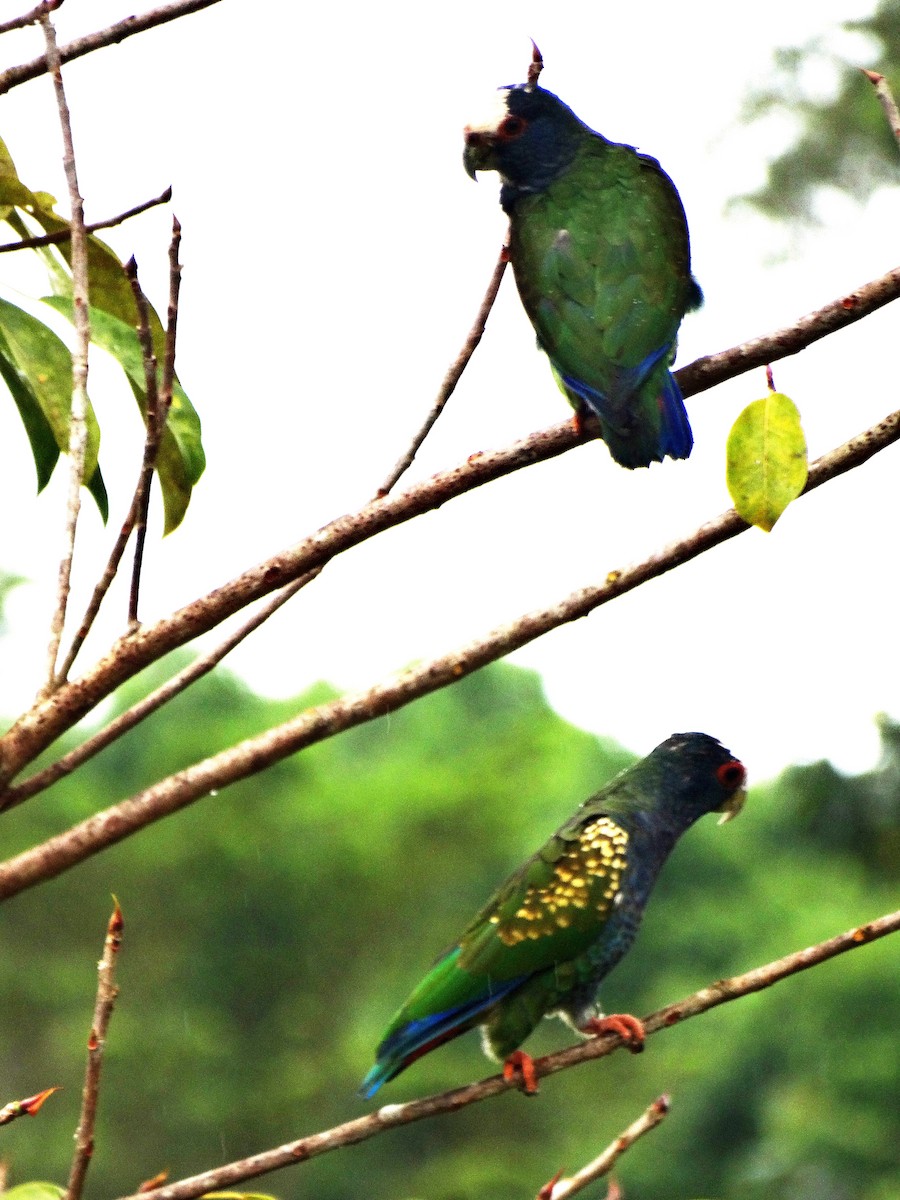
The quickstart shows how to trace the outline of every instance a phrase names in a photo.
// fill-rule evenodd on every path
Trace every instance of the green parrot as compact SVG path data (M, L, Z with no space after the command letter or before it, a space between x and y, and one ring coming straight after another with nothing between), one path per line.
M545 1015L560 1015L578 1031L594 1035L614 1030L638 1049L644 1040L641 1022L626 1013L601 1019L596 1002L600 983L633 943L655 879L680 835L702 816L717 810L725 821L739 812L744 802L745 768L717 740L703 733L675 734L581 805L575 814L520 868L511 875L453 945L437 961L392 1020L377 1051L376 1062L360 1087L366 1099L418 1058L475 1026L482 1026L485 1051L504 1063L504 1074L511 1079L519 1072L526 1091L536 1091L532 1060L518 1048Z
M510 218L509 254L520 296L559 385L576 411L576 424L585 410L596 414L612 458L627 468L643 467L667 457L687 459L694 443L680 389L669 368L675 357L677 333L684 314L702 304L702 292L691 274L688 228L678 191L657 161L624 144L611 142L585 125L556 95L531 83L500 88L496 112L465 129L464 166L474 179L478 170L496 170L502 178L501 203Z

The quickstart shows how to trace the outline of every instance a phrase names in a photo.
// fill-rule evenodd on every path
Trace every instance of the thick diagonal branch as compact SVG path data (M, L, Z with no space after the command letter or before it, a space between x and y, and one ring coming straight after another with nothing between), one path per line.
M206 632L251 603L329 562L332 558L382 532L435 509L454 498L529 465L555 457L600 434L598 425L586 421L580 435L568 421L527 437L502 450L472 455L465 463L333 521L292 548L283 551L162 620L125 636L85 675L62 686L53 697L27 711L0 740L0 789L10 782L22 768L120 686L151 663ZM900 267L825 306L784 329L698 360L677 374L684 394L690 396L756 367L798 352L817 340L865 316L900 296ZM461 673L476 669L561 623L585 615L595 606L742 531L745 526L732 510L642 566L618 574L619 590L588 589L556 607L560 618L535 619L531 613L513 623L516 633L496 632L484 640L497 647L494 653L468 655L470 666L461 665ZM894 414L817 462L811 470L808 490L858 465L900 437L900 414ZM398 706L389 703L372 716Z
M602 583L577 590L555 606L532 611L453 652L415 666L368 689L307 710L281 725L251 738L163 780L0 865L0 901L59 874L96 853L197 800L264 769L292 753L394 710L452 683L559 626L585 616L605 604L749 529L733 508L638 564L609 572ZM900 411L811 465L806 492L859 464L891 442L900 440Z
M63 64L101 48L115 44L146 30L212 6L220 0L175 0L175 2L152 9L138 15L132 15L106 28L84 36L60 47L60 57ZM37 58L31 61L0 72L0 95L25 82L39 77L49 71L45 58Z

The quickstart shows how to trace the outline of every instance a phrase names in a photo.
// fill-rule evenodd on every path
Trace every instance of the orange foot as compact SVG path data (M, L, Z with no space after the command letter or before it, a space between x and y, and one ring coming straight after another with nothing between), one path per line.
M617 1033L633 1053L640 1053L644 1048L645 1032L642 1022L631 1014L613 1014L602 1018L593 1018L581 1027L582 1031L593 1036L600 1036L610 1033Z
M575 413L572 419L572 424L575 435L580 438L583 432L583 411L581 407L575 409Z
M533 1058L524 1051L516 1050L503 1062L503 1077L508 1082L517 1082L523 1092L528 1095L535 1095L538 1091L537 1078Z

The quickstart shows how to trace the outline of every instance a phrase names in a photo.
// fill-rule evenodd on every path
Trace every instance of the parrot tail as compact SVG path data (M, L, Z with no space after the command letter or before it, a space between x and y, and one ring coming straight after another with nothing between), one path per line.
M664 458L685 459L691 454L693 436L678 383L662 360L669 347L650 356L637 368L622 372L619 382L623 396L617 403L591 386L571 376L555 372L570 402L577 410L583 405L599 419L602 429L602 437L615 461L628 469L647 467L653 462L662 462Z
M395 1077L415 1061L438 1046L457 1037L478 1023L478 1016L523 982L523 976L499 983L489 981L484 990L460 1003L451 1004L437 1012L421 1017L403 1019L412 1006L408 1003L400 1012L376 1052L376 1062L361 1084L359 1094L366 1099L371 1099L382 1085ZM453 975L459 952L458 948L438 964L432 974L423 983L423 988L436 974L439 978Z

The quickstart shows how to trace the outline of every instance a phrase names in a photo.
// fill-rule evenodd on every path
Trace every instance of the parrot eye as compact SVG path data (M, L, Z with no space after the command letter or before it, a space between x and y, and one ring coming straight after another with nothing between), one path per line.
M497 135L499 139L506 141L514 140L520 136L525 130L527 126L527 122L521 117L510 114L504 118L497 130Z
M716 775L719 782L722 786L730 790L735 790L744 783L746 776L746 771L742 763L737 760L731 760L717 768Z

